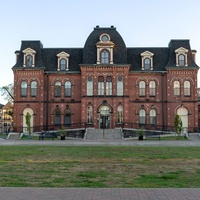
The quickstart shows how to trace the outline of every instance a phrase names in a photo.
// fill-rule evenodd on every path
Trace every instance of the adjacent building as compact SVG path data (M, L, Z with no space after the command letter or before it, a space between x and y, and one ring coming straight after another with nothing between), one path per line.
M28 111L31 115L31 124L34 131L45 129L57 129L61 127L76 127L113 128L120 127L135 128L142 126L147 128L168 129L172 129L174 125L174 115L178 112L183 122L183 127L192 131L198 128L198 107L197 84L197 73L199 68L195 61L195 57L196 51L191 49L189 40L185 39L171 40L166 47L127 47L122 37L113 26L109 27L102 27L96 26L86 40L84 47L80 48L48 48L44 47L40 41L22 41L20 49L15 52L17 59L16 63L13 67L14 79L14 119L13 126L16 131L23 131L26 126L26 122L25 117Z

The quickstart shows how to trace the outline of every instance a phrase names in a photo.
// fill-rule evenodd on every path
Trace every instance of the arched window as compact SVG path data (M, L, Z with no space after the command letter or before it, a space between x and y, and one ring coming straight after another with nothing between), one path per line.
M190 82L188 81L184 81L184 96L190 96L191 95L190 90Z
M22 97L26 97L27 95L27 82L26 81L22 81L21 84L21 95Z
M111 62L109 62L110 58L109 51L105 49L103 49L100 53L100 59L102 64L107 64Z
M63 70L61 71L66 70L67 64L67 63L66 59L62 58L60 61L60 70Z
M88 76L87 81L87 96L92 96L93 94L93 80L92 76Z
M66 81L65 84L65 96L71 96L71 82L70 81Z
M59 108L58 107L55 111L54 116L54 125L58 125L56 126L61 125L61 112Z
M104 77L102 76L101 75L98 79L98 95L104 95Z
M55 83L55 97L60 97L61 95L61 82L57 81Z
M144 61L144 70L150 70L151 66L151 60L149 58L145 58Z
M150 81L149 84L149 96L155 96L156 92L155 94L156 85L155 81Z
M106 77L106 95L112 95L112 78L113 77L110 76Z
M71 113L70 109L67 108L65 111L64 122L65 125L71 125Z
M26 58L26 66L28 67L32 67L33 61L33 57L31 55L27 55Z
M37 82L36 81L32 81L31 84L31 95L32 97L37 96Z
M117 81L117 96L122 96L123 94L123 77L120 75L119 74Z
M117 122L119 123L123 123L123 107L121 105L117 107Z
M174 96L180 96L180 82L178 81L174 81Z
M142 108L139 112L139 124L146 124L146 111L143 109Z
M139 96L146 96L146 90L145 92L146 86L146 85L144 81L140 81L139 84Z
M155 125L156 123L156 111L153 109L151 109L150 112L150 123L151 125Z
M92 116L93 111L92 107L90 104L87 108L87 123L91 124L93 120L92 121L93 115Z
M178 57L178 62L179 66L185 66L185 56L182 54L181 53Z

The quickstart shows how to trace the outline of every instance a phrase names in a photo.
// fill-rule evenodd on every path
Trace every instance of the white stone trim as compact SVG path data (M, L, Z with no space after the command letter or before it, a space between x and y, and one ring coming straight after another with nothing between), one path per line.
M35 57L36 51L30 48L27 48L22 51L24 55L23 58L23 67L26 67L26 56L31 55L33 59L32 66L33 67L35 67Z
M187 59L187 54L188 50L182 47L179 48L175 50L176 56L176 66L179 66L179 59L178 58L180 54L183 54L185 57L185 66L188 66Z
M150 70L153 70L153 58L154 54L153 53L149 51L146 51L140 54L142 59L142 70L144 70L144 60L147 58L151 59L150 60Z
M61 59L65 59L67 63L66 64L66 71L70 70L69 69L69 60L70 54L67 53L63 51L58 54L57 55L58 58L57 63L57 70L60 71L60 61Z

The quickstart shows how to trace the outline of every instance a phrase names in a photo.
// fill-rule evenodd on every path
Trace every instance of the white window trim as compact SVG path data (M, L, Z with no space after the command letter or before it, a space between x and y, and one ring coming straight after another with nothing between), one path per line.
M26 67L26 56L31 55L33 59L32 66L33 67L35 67L35 57L36 51L30 48L27 48L22 51L24 55L23 60L23 67Z
M97 64L101 64L101 60L100 62L101 57L100 54L102 50L107 49L105 50L109 51L110 56L110 60L109 64L113 64L113 52L114 44L111 40L110 42L110 36L108 34L104 33L102 34L101 34L99 38L99 43L98 41L96 45L97 49ZM101 38L105 35L108 37L108 41L104 42Z
M57 55L58 59L57 64L57 70L60 71L60 61L61 59L65 59L66 61L66 71L70 70L69 69L69 60L70 54L67 53L63 51L58 54Z
M145 70L144 65L144 60L147 58L151 59L150 60L150 70L153 70L153 58L154 54L153 53L149 51L146 51L140 54L142 59L142 70Z
M188 50L182 47L179 48L175 50L176 56L176 66L179 66L179 55L182 54L185 56L185 66L188 66L187 59L187 54Z

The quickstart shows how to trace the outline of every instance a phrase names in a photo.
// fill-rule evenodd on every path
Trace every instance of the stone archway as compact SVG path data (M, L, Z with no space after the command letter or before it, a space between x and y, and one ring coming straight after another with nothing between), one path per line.
M110 129L110 121L111 123L110 114L110 108L108 106L104 105L102 106L101 106L99 111L100 113L99 128L102 129Z
M27 109L24 109L23 114L23 133L27 133L27 129L26 118L26 114L29 112L31 116L30 123L31 121L31 133L33 130L33 120L34 122L33 116L33 112L34 114L33 109L29 108L25 108Z
M186 131L188 130L188 110L186 108L182 107L180 107L177 111L177 113L181 118L183 126L183 130Z

